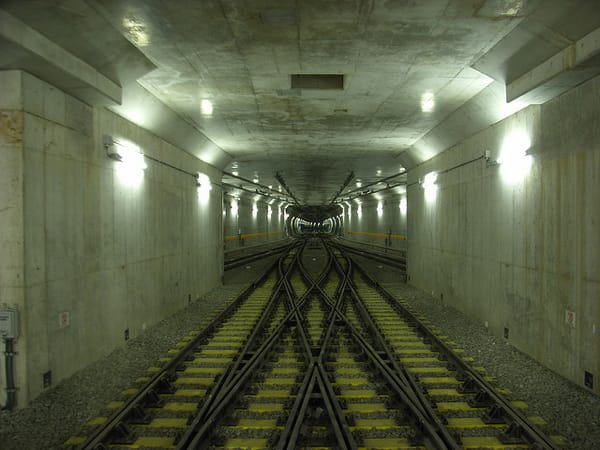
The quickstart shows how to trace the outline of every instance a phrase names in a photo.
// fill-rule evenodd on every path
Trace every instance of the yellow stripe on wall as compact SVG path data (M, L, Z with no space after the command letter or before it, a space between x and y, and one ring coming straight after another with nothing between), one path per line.
M402 235L390 235L382 233L365 232L351 231L345 231L346 234L361 236L365 236L377 238L386 238L390 237L393 240L406 240L407 238L406 236Z

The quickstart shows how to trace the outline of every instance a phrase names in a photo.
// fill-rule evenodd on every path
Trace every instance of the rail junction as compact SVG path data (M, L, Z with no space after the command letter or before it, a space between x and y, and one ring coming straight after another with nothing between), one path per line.
M354 259L355 252L336 240L311 237L277 249L279 258L205 329L185 339L162 364L110 406L108 415L90 423L83 436L69 440L70 447L91 450L133 448L197 449L220 448L266 448L287 449L304 448L505 449L554 449L558 447L539 425L539 419L527 417L506 391L495 387L482 368L476 367L422 318L416 316L402 299L395 298L372 278Z

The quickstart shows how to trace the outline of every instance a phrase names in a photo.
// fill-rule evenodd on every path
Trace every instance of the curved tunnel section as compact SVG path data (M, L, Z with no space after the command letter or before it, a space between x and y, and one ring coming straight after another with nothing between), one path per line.
M337 204L332 204L328 205L292 205L287 208L287 212L289 215L286 225L288 234L298 237L313 235L340 235L342 231L343 220L342 218L343 210L341 206Z

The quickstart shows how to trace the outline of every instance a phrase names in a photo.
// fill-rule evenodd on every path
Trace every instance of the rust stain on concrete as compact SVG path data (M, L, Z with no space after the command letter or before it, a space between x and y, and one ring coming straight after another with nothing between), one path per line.
M0 111L0 144L21 144L23 141L23 111Z

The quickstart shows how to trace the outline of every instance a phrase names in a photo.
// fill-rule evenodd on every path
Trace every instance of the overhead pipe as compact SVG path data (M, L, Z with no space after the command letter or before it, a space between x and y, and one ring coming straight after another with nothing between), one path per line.
M338 191L333 198L330 203L333 204L335 201L340 195L344 189L348 186L353 179L354 179L355 175L353 171L351 171L348 175L347 177Z
M300 203L293 193L291 191L285 182L285 181L279 172L276 172L275 177L284 189L295 202L296 204L300 204Z
M362 192L364 192L367 188L392 179L398 177L407 173L405 169L404 171L398 173L378 180L364 185L359 188L354 189L347 192L343 195L350 195L358 192L358 195L356 197L360 196ZM401 185L405 184L404 182L400 182L393 185L389 185L385 188L372 192L371 193L377 192L395 187Z

